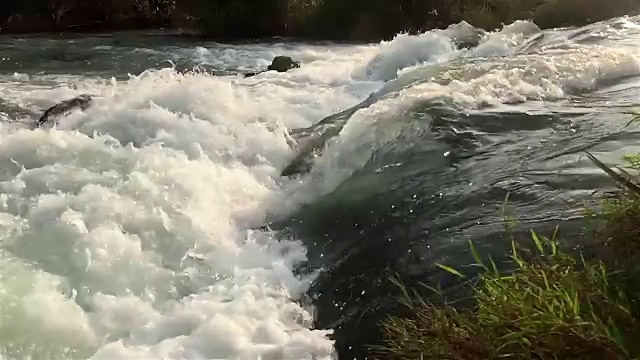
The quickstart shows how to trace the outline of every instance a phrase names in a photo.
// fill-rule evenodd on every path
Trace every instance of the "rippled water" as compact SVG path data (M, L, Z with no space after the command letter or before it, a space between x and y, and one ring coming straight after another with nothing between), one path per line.
M498 210L507 193L526 226L543 228L565 222L565 236L580 230L576 221L583 200L607 179L581 155L586 148L607 163L638 150L636 126L624 129L640 94L640 18L620 18L582 28L540 32L531 22L517 22L486 36L478 47L458 49L452 40L471 30L465 24L416 36L401 35L382 44L313 44L281 43L230 45L196 42L169 36L122 33L108 36L45 38L36 36L0 37L0 347L9 358L89 358L328 359L339 353L341 359L364 358L364 346L377 341L375 323L397 305L388 277L397 274L406 282L443 280L432 264L468 265L467 240L473 240L481 250L500 258L507 250ZM326 142L321 155L310 163L310 172L289 179L279 174L297 152L289 146L291 133L301 141L324 117L354 107L340 132ZM55 129L30 130L31 124L48 106L82 93L98 94L95 106L62 119ZM300 69L245 78L240 73L264 69L275 55L289 55L303 64ZM203 63L210 73L185 73L179 70Z

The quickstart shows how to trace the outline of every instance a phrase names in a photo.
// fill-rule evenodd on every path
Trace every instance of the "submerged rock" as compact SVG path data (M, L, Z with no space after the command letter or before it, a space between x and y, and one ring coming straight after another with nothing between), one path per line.
M300 64L291 58L287 56L276 56L271 63L267 69L268 70L274 70L280 72L285 72L291 69L300 67Z
M346 123L356 111L372 104L376 99L374 94L358 105L357 105L327 117L311 127L301 129L297 129L291 134L296 144L293 147L296 155L281 172L280 176L291 177L307 173L311 171L315 157L321 154L324 147L329 140L339 135Z
M278 72L285 72L291 69L300 68L300 63L287 56L276 56L272 61L272 62L268 67L266 71L270 71L274 70ZM249 73L245 74L245 77L248 77L257 75L265 71L261 71L256 73Z
M67 115L73 111L79 109L83 111L87 109L91 105L93 100L93 96L88 94L82 94L71 99L65 100L47 109L37 122L37 127L41 127L46 124L56 120L61 117Z

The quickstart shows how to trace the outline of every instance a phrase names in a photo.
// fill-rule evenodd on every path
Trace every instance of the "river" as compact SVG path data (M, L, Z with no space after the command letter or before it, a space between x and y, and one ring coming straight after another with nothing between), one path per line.
M471 31L465 24L373 44L300 43L274 40L266 43L222 44L159 34L128 32L104 35L0 36L0 354L5 358L91 359L364 359L367 345L379 341L376 323L398 306L390 276L398 275L407 284L438 281L452 285L434 265L437 261L471 272L468 240L474 241L481 252L505 260L509 249L499 211L506 194L526 228L548 229L559 224L568 245L579 246L581 204L596 190L611 183L582 153L587 149L605 163L618 163L623 155L640 151L640 134L627 113L640 105L640 18L618 18L584 27L541 31L531 22L519 21L487 34L476 47L459 48L453 40ZM288 178L279 175L297 153L290 145L291 134L355 105L343 129L327 142L306 173ZM83 93L96 94L94 106L63 118L54 128L32 129L33 122L49 106ZM276 55L288 55L302 65L286 73L268 72L245 78L240 74L265 68ZM196 64L207 68L207 72L183 72Z

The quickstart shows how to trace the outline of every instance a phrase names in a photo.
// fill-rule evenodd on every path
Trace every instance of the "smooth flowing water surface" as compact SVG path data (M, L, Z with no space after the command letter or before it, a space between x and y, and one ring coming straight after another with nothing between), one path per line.
M500 258L511 246L502 238L499 208L507 193L523 222L532 227L566 222L566 234L579 230L571 222L590 193L606 184L606 177L582 155L587 148L604 162L618 162L622 155L640 150L636 124L625 128L640 98L640 18L619 18L581 28L541 31L532 23L520 21L484 36L478 46L459 49L454 41L474 30L465 23L415 36L403 35L379 44L273 43L229 45L137 33L62 37L22 36L0 37L0 350L8 358L87 359L361 359L366 355L366 346L379 340L375 324L398 305L389 277L397 275L406 283L438 279L434 264L468 265L467 240L473 240L481 250ZM305 130L329 116L349 108L335 136L327 136L304 173L288 178L279 174L297 154L291 138L304 142ZM32 124L47 107L82 93L97 95L94 106L63 118L54 128L33 129ZM267 72L246 79L241 73L264 69L275 55L289 55L302 65L286 73ZM208 72L185 72L194 65L203 65ZM325 123L339 123L331 116Z

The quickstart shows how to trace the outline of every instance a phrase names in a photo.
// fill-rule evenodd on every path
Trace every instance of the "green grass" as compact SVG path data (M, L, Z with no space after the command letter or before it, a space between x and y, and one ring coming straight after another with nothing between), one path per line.
M611 259L586 259L582 255L566 252L558 245L557 232L547 239L531 231L531 246L525 248L513 237L511 259L515 269L507 273L500 273L491 259L484 262L470 242L476 265L481 267L480 274L472 279L465 279L463 274L449 266L438 264L440 268L471 284L473 305L464 309L444 302L425 301L415 290L411 292L396 281L402 292L402 301L411 314L403 317L394 316L387 318L381 325L384 341L382 345L371 348L372 357L380 359L447 359L454 360L497 359L640 359L640 273L637 259L640 254L640 154L624 158L626 166L614 170L587 152L590 160L616 181L618 189L612 196L602 200L602 207L595 215L600 222L595 234L596 242L612 254ZM514 230L514 221L510 219L505 230L510 233Z
M512 257L518 268L510 274L501 274L494 266L481 264L483 271L473 283L474 309L458 310L451 305L429 303L416 296L405 296L404 303L412 309L414 316L406 318L392 317L383 323L382 331L386 340L383 345L372 349L379 358L410 359L484 359L626 359L640 355L632 346L640 334L637 320L634 316L624 292L610 281L605 264L597 261L578 260L559 251L555 239L544 239L532 232L532 237L539 252L533 259L524 260L514 243ZM456 276L462 276L455 269L440 266Z

